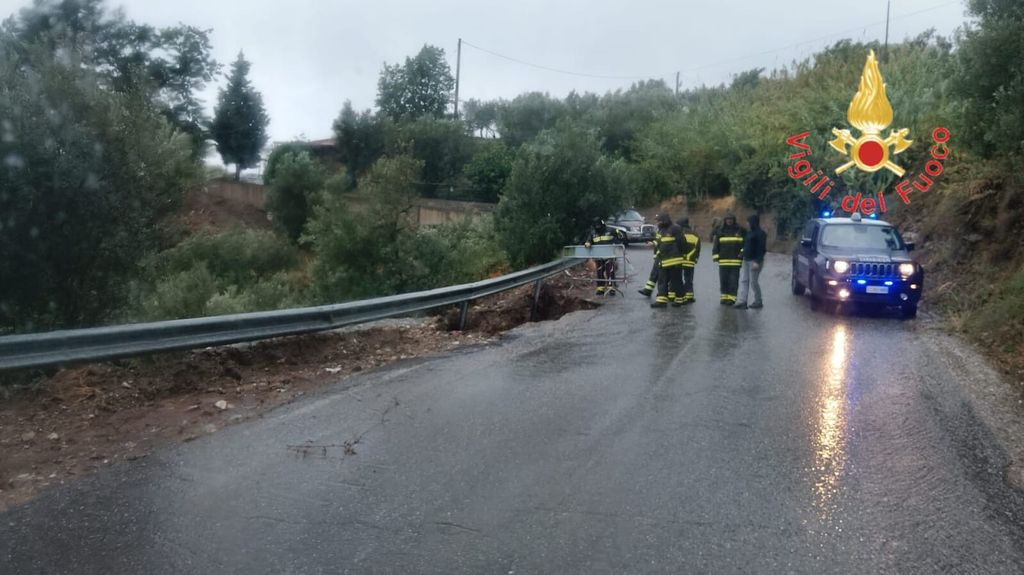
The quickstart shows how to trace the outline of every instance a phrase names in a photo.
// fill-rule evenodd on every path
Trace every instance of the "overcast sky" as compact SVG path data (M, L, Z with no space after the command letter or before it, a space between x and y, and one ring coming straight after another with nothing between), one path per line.
M545 67L598 77L559 73L527 66L463 45L460 100L510 98L522 92L538 90L562 97L572 90L603 92L629 86L634 79L656 77L672 85L679 70L683 88L729 81L733 74L755 67L775 68L806 57L838 39L881 40L885 32L886 0L742 0L711 2L684 0L508 0L362 1L318 0L110 0L110 6L123 6L131 19L160 26L184 23L212 29L215 58L228 65L241 49L253 64L251 80L262 93L271 118L271 141L329 138L332 123L347 98L358 110L374 106L378 74L384 62L400 62L428 43L445 49L454 74L458 38L492 52ZM931 28L947 36L966 21L962 0L892 0L891 40L899 40ZM0 14L5 16L29 4L30 0L0 0ZM211 113L222 77L203 94Z

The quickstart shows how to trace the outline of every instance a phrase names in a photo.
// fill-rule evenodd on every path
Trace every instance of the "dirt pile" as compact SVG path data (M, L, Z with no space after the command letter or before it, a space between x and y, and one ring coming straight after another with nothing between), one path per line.
M169 229L189 236L201 233L219 233L238 227L253 229L272 229L273 225L265 210L250 204L215 194L204 187L186 192L182 206L175 214L171 215L163 225Z

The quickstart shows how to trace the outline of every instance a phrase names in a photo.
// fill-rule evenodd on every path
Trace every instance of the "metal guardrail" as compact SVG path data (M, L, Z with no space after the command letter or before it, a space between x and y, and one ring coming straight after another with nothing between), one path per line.
M469 303L473 300L534 282L534 314L542 280L578 264L579 259L563 258L550 263L488 280L425 291L325 306L71 330L0 337L0 371L116 359L161 352L202 348L329 330L449 305L461 304L460 329L465 326Z

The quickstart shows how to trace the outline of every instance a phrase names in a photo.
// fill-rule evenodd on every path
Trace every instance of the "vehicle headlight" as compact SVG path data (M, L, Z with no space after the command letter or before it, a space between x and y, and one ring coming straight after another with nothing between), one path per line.
M845 273L849 270L850 266L848 262L842 260L838 260L833 263L833 267L834 271L841 274Z
M899 265L899 270L900 274L904 276L908 276L912 275L915 271L915 267L913 263L903 263Z

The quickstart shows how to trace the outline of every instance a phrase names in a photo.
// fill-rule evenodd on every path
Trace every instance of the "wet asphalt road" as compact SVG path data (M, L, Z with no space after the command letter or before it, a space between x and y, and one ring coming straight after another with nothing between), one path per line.
M788 294L788 257L771 256L763 277L766 308L746 311L723 308L717 303L717 272L707 257L698 267L696 306L652 311L634 289L600 309L520 329L496 345L405 363L358 377L257 420L101 473L0 516L0 572L7 573L824 573L1024 573L1023 498L1002 481L1006 455L967 404L956 373L917 320L811 313L807 300ZM630 249L635 265L646 275L650 254ZM302 454L289 445L319 445ZM344 443L353 441L355 454L345 454Z

